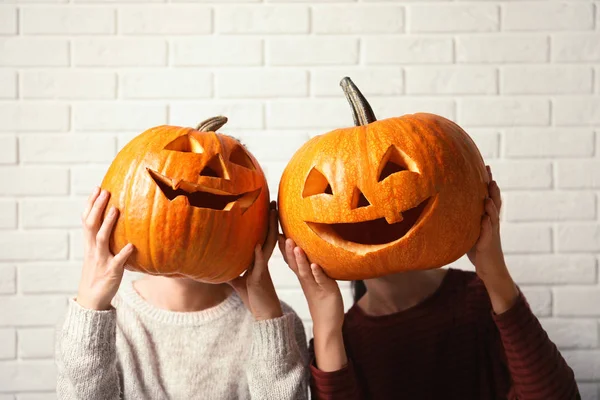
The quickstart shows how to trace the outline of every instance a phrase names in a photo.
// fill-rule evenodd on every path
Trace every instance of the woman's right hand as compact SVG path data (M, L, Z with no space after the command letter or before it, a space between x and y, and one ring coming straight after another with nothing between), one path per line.
M326 372L339 370L347 364L347 359L343 342L342 329L344 318L344 309L342 297L339 287L336 281L328 277L320 266L309 262L303 250L295 245L294 241L280 236L279 241L279 246L286 262L298 278L307 301L313 322L314 345L317 367Z
M110 196L109 192L96 187L88 199L87 206L82 215L82 219L84 235L84 263L76 301L84 308L95 310L108 310L111 306L111 301L116 294L121 282L124 271L124 266L135 248L129 243L114 257L109 250L109 240L118 217L118 210L112 206L102 222L102 217Z

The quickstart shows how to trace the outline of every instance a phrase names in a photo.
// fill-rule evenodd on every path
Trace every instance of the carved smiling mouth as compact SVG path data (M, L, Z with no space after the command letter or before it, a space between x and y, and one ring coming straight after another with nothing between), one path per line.
M432 198L433 197L429 197L414 208L402 212L403 220L397 223L389 224L384 217L372 220L353 223L342 223L330 224L311 222L306 222L309 227L320 237L330 243L337 245L353 244L366 245L381 245L390 243L400 239L406 235L419 219Z
M166 197L171 201L182 195L186 198L190 206L194 207L225 211L231 210L234 205L238 204L243 214L256 200L260 196L261 188L252 191L239 194L233 194L217 189L183 181L177 181L159 173L151 169L147 168L148 173Z

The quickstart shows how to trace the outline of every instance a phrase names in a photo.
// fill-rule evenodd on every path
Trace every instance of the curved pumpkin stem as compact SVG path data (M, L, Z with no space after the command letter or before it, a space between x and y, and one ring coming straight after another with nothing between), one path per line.
M228 122L228 118L224 116L217 116L208 119L199 123L195 129L201 132L215 132Z
M364 96L349 77L344 77L340 83L346 97L350 104L352 109L354 122L356 126L362 126L367 125L377 120L370 105Z

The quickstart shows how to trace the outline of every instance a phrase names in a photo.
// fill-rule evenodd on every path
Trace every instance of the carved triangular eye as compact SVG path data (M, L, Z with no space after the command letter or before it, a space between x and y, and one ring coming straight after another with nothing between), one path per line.
M302 194L303 198L319 194L326 194L331 195L333 194L331 186L326 178L320 171L313 167L308 176L305 183L304 189Z
M256 170L256 168L250 157L242 146L237 145L231 152L229 161L234 164L247 168L247 169Z
M409 165L413 163L408 156L401 151L396 146L392 145L388 149L380 162L378 178L378 182L382 181L391 175L400 172L410 170Z
M177 138L165 146L165 149L173 151L186 152L201 154L204 152L204 149L197 139L192 136L188 135L184 135Z
M219 154L215 154L208 162L200 173L201 176L213 177L225 179L229 179L229 175Z

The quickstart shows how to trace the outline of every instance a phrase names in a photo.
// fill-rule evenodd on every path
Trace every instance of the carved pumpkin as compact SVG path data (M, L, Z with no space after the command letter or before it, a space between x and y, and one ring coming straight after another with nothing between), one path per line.
M356 127L340 129L313 138L297 151L285 169L280 182L279 193L280 220L284 233L304 249L311 261L320 264L331 278L346 280L368 279L402 271L437 268L456 260L472 247L478 238L488 178L483 160L474 142L458 125L440 116L422 113L377 121L368 103L349 78L344 78L341 84L353 110Z
M197 129L168 126L161 126L149 129L129 142L119 153L108 170L101 186L112 194L109 202L121 211L111 239L111 249L115 254L130 241L137 249L129 261L128 269L151 274L193 278L205 282L222 283L238 276L252 263L255 245L265 240L268 225L269 195L266 180L259 164L237 139L214 132L228 121L225 117L216 117L201 123Z

